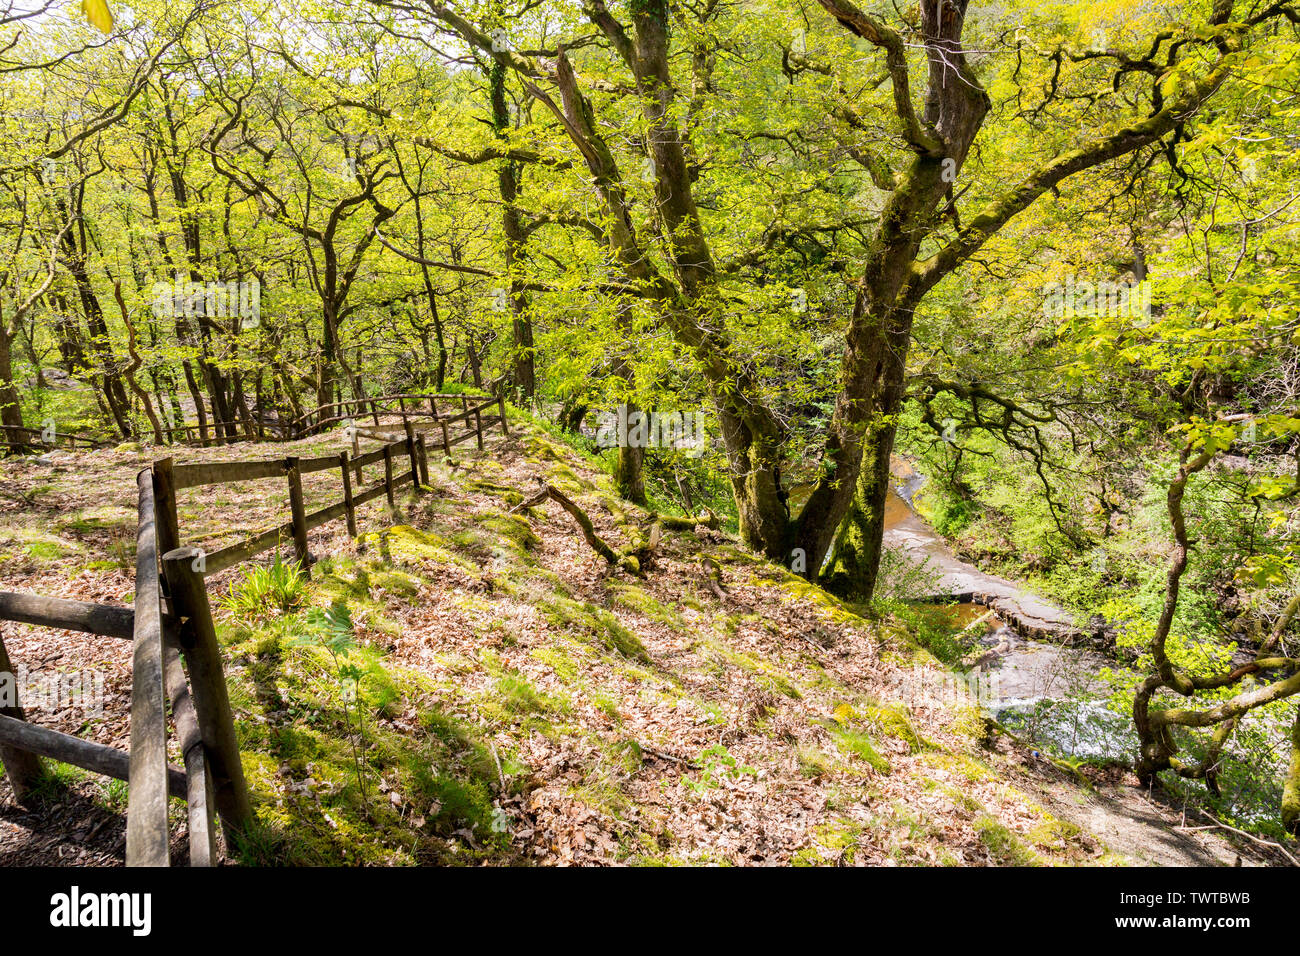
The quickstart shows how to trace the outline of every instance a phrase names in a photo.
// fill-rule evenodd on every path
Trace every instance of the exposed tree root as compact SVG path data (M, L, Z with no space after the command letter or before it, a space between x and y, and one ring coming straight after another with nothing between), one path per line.
M555 501L574 518L588 544L612 566L622 568L632 574L642 576L644 567L652 560L661 540L664 529L684 531L700 526L715 530L721 525L716 513L708 511L706 517L695 518L661 515L654 512L649 513L650 527L647 540L621 550L615 550L596 533L594 525L587 513L570 498L539 477L539 491L510 510L511 515L540 504L549 499Z

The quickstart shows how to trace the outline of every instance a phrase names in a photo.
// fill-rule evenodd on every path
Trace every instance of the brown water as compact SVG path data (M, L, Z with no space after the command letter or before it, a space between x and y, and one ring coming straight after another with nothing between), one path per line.
M992 611L992 615L980 626L982 650L974 655L984 660L975 670L997 676L997 697L1005 701L1059 696L1091 683L1091 675L1106 662L1099 656L1063 645L1076 634L1069 614L1008 580L989 574L957 558L948 545L892 486L886 496L884 546L916 564L924 563L934 579L932 593L915 596L920 600L956 604L955 628L962 629ZM906 460L894 459L892 470L908 498L923 481ZM796 511L812 488L806 484L790 488L790 507Z
M890 489L885 512L885 546L902 552L910 560L927 563L938 573L930 600L956 600L953 627L977 631L969 636L974 647L966 659L979 692L980 704L1019 732L1062 753L1077 756L1113 757L1132 752L1135 742L1128 717L1109 711L1104 702L1107 688L1097 677L1099 670L1113 663L1100 654L1071 645L1078 634L1068 613L1007 580L986 573L958 559L946 543L911 507L906 499ZM898 469L904 495L910 497L922 480L908 469Z
M936 574L933 594L924 596L936 601L955 600L954 629L974 628L979 634L974 651L966 660L975 662L973 672L988 678L986 683L998 703L1055 698L1098 689L1094 674L1107 662L1099 655L1068 646L1065 640L1073 626L1068 614L1008 580L993 576L957 558L945 542L892 487L886 500L884 544L914 563L925 562ZM904 492L917 484L914 474L903 473Z

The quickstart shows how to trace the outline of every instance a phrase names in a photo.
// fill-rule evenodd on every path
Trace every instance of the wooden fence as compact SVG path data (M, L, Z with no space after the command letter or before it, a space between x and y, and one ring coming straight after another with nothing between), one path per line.
M43 778L41 756L128 781L127 865L166 866L169 862L168 797L187 801L190 865L211 866L216 858L214 807L230 840L243 831L253 816L239 756L219 649L203 584L177 562L158 561L166 536L160 529L156 474L151 467L137 476L138 509L135 600L133 608L85 603L35 595L0 592L0 619L133 641L129 751L98 744L26 722L20 700L0 712L0 759L16 795L21 801ZM167 707L169 698L184 767L170 765L167 759ZM0 640L0 673L14 674L6 650Z
M251 804L242 769L218 642L204 579L291 539L303 571L309 573L308 532L330 521L346 518L349 535L357 535L356 508L383 495L394 505L396 490L409 482L418 489L428 484L427 446L412 417L403 417L403 436L368 453L244 462L180 462L163 458L137 475L138 513L134 607L92 604L36 595L0 592L0 619L133 641L129 751L94 743L26 722L20 700L9 706L0 699L0 759L17 797L22 800L43 778L42 756L128 782L127 865L164 866L169 865L168 797L187 801L190 865L207 867L216 861L214 809L229 840L241 833L252 820ZM287 480L291 517L286 523L212 553L180 545L176 492L189 488L272 477ZM483 426L497 424L509 435L502 399L473 407L466 401L459 415L436 418L444 451L472 437L483 447ZM301 483L301 475L338 468L343 500L307 514ZM184 766L167 763L167 707L168 699ZM362 491L365 467L383 464L383 478L374 486ZM0 674L14 674L4 643L0 638ZM467 432L451 440L449 425L465 423ZM497 405L498 415L483 415L490 405ZM397 474L398 458L410 468ZM351 436L356 450L359 427Z
M343 422L369 418L375 428L380 427L380 416L396 415L406 419L431 419L435 424L445 421L449 428L490 407L499 408L499 415L484 416L483 425L504 421L504 399L450 394L395 393L372 397L348 399L318 407L291 419L270 421L261 413L233 422L208 421L203 424L162 425L169 443L205 447L251 441L291 441L312 435ZM38 447L52 449L66 442L69 448L101 448L110 446L113 442L71 433L57 433L52 440L45 440L43 430L26 426L0 426L0 439L15 431L34 436L30 441L0 440L0 448ZM460 413L447 414L448 407L454 410L459 405ZM481 402L475 410L470 404Z
M203 426L197 424L173 426L167 430L171 439L204 447L247 441L295 440L315 434L341 423L369 418L373 427L380 427L380 416L393 415L416 419L431 419L435 424L444 421L450 427L474 414L470 404L482 401L478 412L496 405L500 416L491 416L491 420L504 419L504 399L449 394L395 393L371 397L347 399L321 406L290 419L272 422L260 417L234 422L210 422ZM449 414L447 410L457 406L461 412ZM238 433L221 435L221 431Z
M87 448L96 448L105 447L108 443L101 440L73 433L60 433L56 431L50 439L45 438L46 430L26 426L6 425L0 428L0 443L0 447L21 448L36 447L56 449L61 442L66 442L69 448L75 450L79 444ZM21 441L8 441L9 433L15 432L36 436L30 439Z

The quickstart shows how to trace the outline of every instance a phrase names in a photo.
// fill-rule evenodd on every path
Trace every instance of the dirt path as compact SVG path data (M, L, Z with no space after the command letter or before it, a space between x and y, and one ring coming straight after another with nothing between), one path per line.
M1036 788L1045 800L1045 807L1055 815L1092 833L1112 851L1137 866L1273 866L1290 864L1283 855L1225 831L1213 828L1212 822L1198 816L1189 809L1185 820L1181 809L1129 781L1083 790L1074 782L1037 775Z

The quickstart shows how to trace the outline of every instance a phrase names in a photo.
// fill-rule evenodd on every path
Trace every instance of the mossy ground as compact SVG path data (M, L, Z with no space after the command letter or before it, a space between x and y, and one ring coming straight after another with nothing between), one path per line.
M404 499L392 526L375 523L316 567L307 600L318 607L346 601L356 626L360 708L347 694L327 653L297 640L309 611L256 624L231 619L223 625L243 749L261 827L240 853L248 863L623 862L642 864L791 862L926 863L1020 862L986 824L1014 804L1006 832L1059 832L1058 821L1004 787L996 800L971 802L972 781L1004 785L1003 774L954 717L914 714L895 694L903 668L933 664L896 620L875 620L751 554L729 536L704 529L668 533L641 577L607 568L556 506L511 513L543 477L575 497L615 548L637 539L640 512L613 497L603 474L523 420L510 441L496 441L486 454L432 467L433 493ZM1076 861L1089 856L1083 836L1035 852L1034 862ZM719 602L697 567L704 552L721 566L728 600Z
M553 504L510 514L544 478L575 498L615 549L643 536L646 513L616 498L598 466L520 417L509 439L494 436L485 452L464 451L454 464L431 455L430 491L402 497L394 514L379 502L362 513L360 539L349 540L339 524L312 535L317 562L301 608L286 614L236 615L221 609L221 599L242 572L230 570L210 580L258 827L233 855L244 863L424 864L428 863L879 864L1079 863L1099 858L1098 842L1054 817L1035 800L1022 753L983 747L981 724L959 709L920 706L902 693L910 668L940 666L899 619L875 617L756 557L730 535L702 528L667 533L638 576L611 568L586 545L571 519ZM97 594L130 600L128 569L89 570L131 502L132 475L146 455L117 451L111 510L58 474L52 496L76 497L72 531L6 528L8 545L67 541L31 589L53 594L51 566L97 582ZM249 484L187 502L181 511L186 540L223 542L277 522L283 503ZM321 609L347 606L356 644L341 658L310 637ZM316 473L308 487L309 509L331 503L330 473ZM291 453L320 454L342 448L341 436L324 435ZM724 598L716 596L699 565L705 554L720 568ZM241 457L282 456L285 446L241 447ZM217 448L206 459L233 457Z

